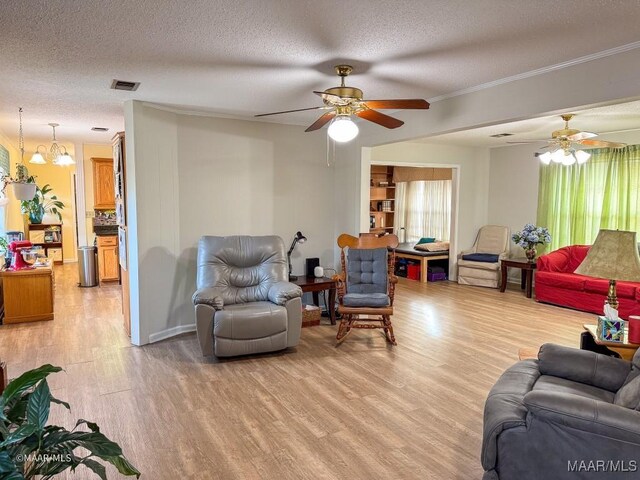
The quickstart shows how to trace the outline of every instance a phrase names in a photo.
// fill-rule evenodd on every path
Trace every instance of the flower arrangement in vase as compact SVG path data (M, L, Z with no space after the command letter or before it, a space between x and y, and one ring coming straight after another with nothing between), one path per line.
M532 224L526 224L522 231L517 232L512 235L512 241L525 250L525 255L528 261L532 262L535 260L537 253L536 249L538 245L544 245L551 242L551 235L546 227L539 227Z

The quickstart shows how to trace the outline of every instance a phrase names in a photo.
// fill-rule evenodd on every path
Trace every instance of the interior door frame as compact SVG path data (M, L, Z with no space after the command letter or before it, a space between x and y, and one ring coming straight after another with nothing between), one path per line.
M462 166L459 164L447 164L427 162L405 162L393 160L370 160L369 155L363 155L361 162L361 181L362 189L361 193L360 220L361 225L368 225L369 219L369 188L370 169L371 165L382 165L425 168L452 168L451 224L450 231L449 270L449 278L452 282L457 280L457 270L458 234L458 229L460 185L461 171Z

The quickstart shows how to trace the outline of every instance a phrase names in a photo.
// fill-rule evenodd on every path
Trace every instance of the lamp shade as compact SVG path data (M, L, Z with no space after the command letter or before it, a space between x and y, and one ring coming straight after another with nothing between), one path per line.
M597 238L584 260L574 272L578 274L614 280L640 282L640 260L636 238L636 232L615 230L603 230L599 231Z

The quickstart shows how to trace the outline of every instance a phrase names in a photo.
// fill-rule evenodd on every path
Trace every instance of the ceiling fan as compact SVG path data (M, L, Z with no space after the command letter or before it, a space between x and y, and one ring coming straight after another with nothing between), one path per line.
M548 145L541 148L545 152L537 152L536 154L544 164L548 164L552 161L566 165L571 165L575 163L584 164L591 155L582 149L599 148L622 148L626 146L626 143L613 142L598 140L592 140L599 135L592 132L581 131L569 127L569 121L576 115L572 114L564 114L560 116L565 123L564 129L553 131L550 139L515 142L506 142L509 143L520 144L548 142Z
M321 92L317 91L312 92L322 98L324 105L316 107L305 108L255 115L257 117L312 110L328 110L304 131L308 132L318 130L330 122L327 134L337 142L346 142L352 140L358 133L358 126L350 119L353 115L391 129L402 126L405 122L377 111L377 109L429 109L429 103L422 99L368 100L364 100L362 90L345 85L345 78L353 71L353 67L349 65L337 65L334 70L341 79L340 86L329 88Z

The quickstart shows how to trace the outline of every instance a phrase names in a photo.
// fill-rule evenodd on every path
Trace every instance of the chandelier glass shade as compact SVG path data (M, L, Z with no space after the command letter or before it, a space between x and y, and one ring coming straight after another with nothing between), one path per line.
M66 146L57 144L55 129L59 125L55 123L49 123L53 130L53 134L52 143L48 150L45 145L39 145L28 163L35 164L46 164L48 158L54 165L63 166L67 166L75 164L75 162L71 156L67 151Z
M581 165L587 162L591 155L588 152L581 150L559 148L551 152L548 151L537 156L543 164L548 165L552 162L568 166L572 165L576 163Z

